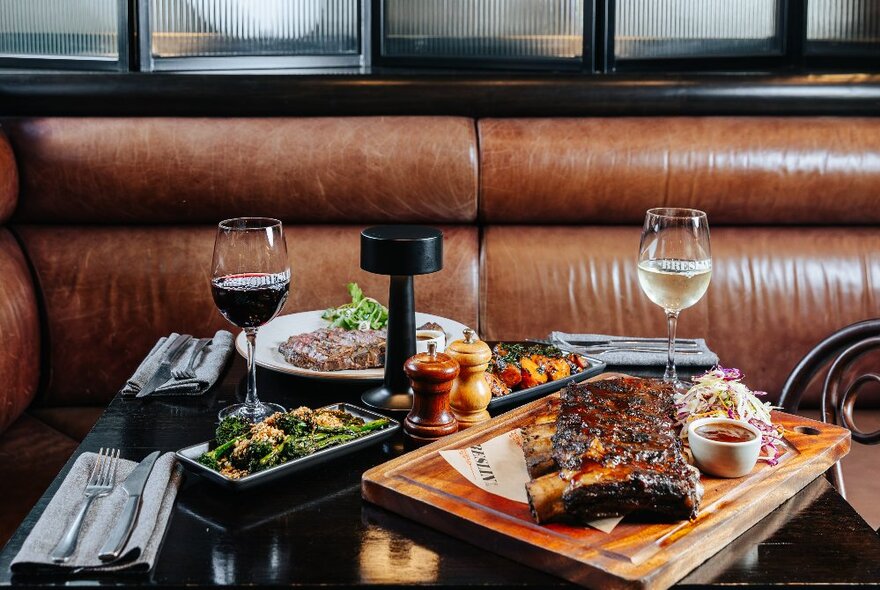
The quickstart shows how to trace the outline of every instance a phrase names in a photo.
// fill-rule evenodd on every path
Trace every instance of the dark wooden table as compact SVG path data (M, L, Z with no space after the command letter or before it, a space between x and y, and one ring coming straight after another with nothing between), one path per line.
M366 585L392 588L415 584L443 588L483 586L506 587L568 587L564 581L477 548L363 502L360 497L361 473L401 452L401 441L369 449L267 488L235 496L195 477L188 477L180 493L159 560L151 574L77 577L24 577L10 574L8 566L78 454L107 446L120 447L124 458L138 460L153 450L171 451L211 438L216 410L242 397L244 362L237 357L219 387L204 397L184 399L115 400L0 554L0 585L143 585L169 587L218 585L272 587L292 586L301 587ZM880 538L821 477L681 581L684 587L715 585L880 585ZM317 406L340 401L357 402L364 386L324 384L260 370L258 377L261 398L289 406L304 405Z

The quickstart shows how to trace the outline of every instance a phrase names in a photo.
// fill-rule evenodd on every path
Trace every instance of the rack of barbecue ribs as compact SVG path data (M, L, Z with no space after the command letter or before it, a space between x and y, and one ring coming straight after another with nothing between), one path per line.
M682 444L675 428L675 413L672 386L656 380L621 377L572 385L563 390L559 398L550 401L547 412L536 419L535 423L523 429L523 448L531 481L526 484L531 512L538 523L564 520L584 523L593 519L627 515L631 513L650 513L655 518L681 520L695 517L702 494L698 471L687 463L682 452Z

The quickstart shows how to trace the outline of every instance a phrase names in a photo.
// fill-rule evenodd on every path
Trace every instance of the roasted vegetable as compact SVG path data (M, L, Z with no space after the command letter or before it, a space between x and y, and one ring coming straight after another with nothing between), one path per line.
M534 355L530 358L542 368L550 381L555 381L570 376L571 370L567 362L561 358L555 358L539 355Z
M504 363L503 369L499 366L499 370L495 373L505 385L511 389L519 385L522 380L522 376L520 368L516 364L508 363Z
M202 464L231 478L238 478L279 465L289 460L301 457L331 446L352 440L387 426L390 422L386 417L368 423L344 411L328 409L316 411L303 407L284 413L277 413L263 421L253 425L247 424L245 434L226 440L211 451L205 453L197 460ZM218 429L218 438L242 429L242 425L232 421L223 421Z
M216 430L215 435L215 440L218 445L222 445L231 440L247 433L251 427L251 423L245 419L237 416L228 416L221 421Z
M543 368L535 362L532 358L526 357L521 357L520 362L522 377L522 386L525 388L533 387L548 382L548 377Z
M565 353L554 345L534 343L498 343L492 348L493 356L488 368L486 377L495 398L517 389L525 389L553 381L557 381L581 372L590 366L587 359L574 353Z
M510 393L510 389L504 382L498 374L489 372L485 372L484 375L486 380L489 385L491 391L492 397L501 397Z
M205 452L198 458L198 462L207 467L217 470L220 460L232 451L235 445L241 440L245 440L246 436L242 434L242 436L229 440L210 451Z

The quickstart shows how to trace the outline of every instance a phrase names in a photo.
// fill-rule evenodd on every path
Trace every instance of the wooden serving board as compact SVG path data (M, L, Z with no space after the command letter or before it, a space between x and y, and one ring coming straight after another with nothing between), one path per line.
M528 424L545 409L548 400L556 393L369 470L362 478L362 494L366 500L481 547L587 587L662 589L674 584L824 472L850 450L849 430L776 411L772 420L784 426L788 447L776 467L760 462L749 476L739 479L701 478L706 491L696 520L673 523L644 523L623 521L609 535L591 528L560 524L538 525L533 521L527 506L486 492L471 484L440 456L439 451L466 448Z

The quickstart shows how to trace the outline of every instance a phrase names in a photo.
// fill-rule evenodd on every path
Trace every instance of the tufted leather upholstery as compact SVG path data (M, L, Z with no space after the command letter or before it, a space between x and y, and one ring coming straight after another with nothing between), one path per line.
M642 295L634 278L635 245L645 208L662 203L698 206L709 211L717 266L706 301L682 315L682 334L706 334L725 362L743 367L764 388L774 391L802 353L824 335L850 322L877 315L879 209L873 204L880 191L880 120L861 118L644 118L480 120L434 117L334 119L21 119L5 121L21 172L21 194L14 224L38 279L45 317L44 407L105 403L157 336L175 328L202 331L225 325L211 303L206 285L214 223L223 216L247 213L278 215L287 219L294 266L294 290L287 311L322 307L340 295L345 281L355 277L372 292L384 293L384 282L357 269L357 229L367 222L468 223L448 228L447 271L421 280L419 305L481 327L486 338L527 338L560 328L634 334L663 334L662 316ZM87 359L78 352L88 341L109 359L103 373L85 378ZM14 177L8 145L0 140L0 163ZM755 342L754 325L779 328ZM475 226L478 204L482 223Z
M209 119L31 119L8 121L7 128L21 164L21 204L16 218L23 223L209 223L241 215L267 215L295 223L350 223L397 222L468 223L476 219L477 161L475 123L467 118L403 118Z
M776 396L792 368L818 341L842 325L880 314L880 228L723 228L712 231L713 278L706 296L698 304L682 313L679 328L682 337L704 337L724 362L741 368L749 377L749 383ZM641 292L635 270L640 232L638 227L547 227L493 226L484 231L481 279L481 328L485 339L515 339L555 330L663 336L666 330L663 312Z
M21 250L9 231L0 229L0 291L0 334L2 334L4 354L0 355L0 379L2 383L0 390L0 434L22 414L37 392L40 376L40 330L36 298L30 272Z
M14 237L5 229L0 229L0 286L0 331L2 335L5 353L0 356L0 435L24 412L37 391L40 375L39 337L40 331L36 298L29 268L22 252ZM6 222L15 209L18 197L18 178L17 163L11 147L5 136L0 129L0 223Z
M483 120L479 123L481 158L481 218L488 223L539 223L588 224L624 223L641 225L646 209L661 206L695 207L706 211L711 225L872 224L880 223L880 209L876 205L880 176L880 119L848 118L665 118L626 118Z
M52 368L40 405L58 406L106 404L160 336L175 331L204 335L229 326L214 306L210 290L210 267L216 228L210 226L174 227L58 227L22 226L18 231L35 267L46 310L47 355ZM355 280L378 299L387 298L388 278L359 270L359 226L289 226L286 233L293 275L291 295L283 313L324 308L332 301L346 301L345 283ZM473 325L477 322L478 248L477 228L449 227L445 230L445 268L439 273L417 278L417 306ZM101 359L99 372L95 370L95 359Z
M12 214L16 206L19 188L19 183L17 166L13 151L8 139L0 128L0 223L6 222Z

